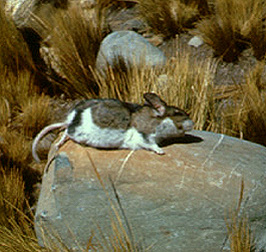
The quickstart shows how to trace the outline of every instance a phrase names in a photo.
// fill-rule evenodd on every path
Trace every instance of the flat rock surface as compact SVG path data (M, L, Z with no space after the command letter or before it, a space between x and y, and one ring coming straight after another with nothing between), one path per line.
M84 247L93 233L95 238L99 237L99 226L105 235L110 237L111 230L110 223L110 203L96 175L98 173L105 184L109 197L114 200L113 190L110 185L110 179L114 184L138 246L147 247L152 246L151 251L211 251L230 251L227 239L227 233L225 219L229 216L231 210L237 208L242 178L244 182L244 191L241 212L248 215L251 225L260 248L266 249L266 148L256 144L219 134L201 131L191 131L186 137L165 143L164 149L166 154L162 156L143 150L133 152L129 150L101 150L82 146L71 141L63 145L51 163L43 177L42 188L37 208L35 221L37 235L40 244L53 247L56 241L55 237L60 237L64 244L76 251ZM54 157L55 151L52 147L48 158ZM46 231L53 234L50 237Z

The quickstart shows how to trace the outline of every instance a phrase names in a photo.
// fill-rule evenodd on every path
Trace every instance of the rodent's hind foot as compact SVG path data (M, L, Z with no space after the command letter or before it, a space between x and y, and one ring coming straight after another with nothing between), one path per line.
M55 145L56 150L60 150L59 149L64 143L70 139L69 136L68 137L66 130L63 134L63 135L60 139Z

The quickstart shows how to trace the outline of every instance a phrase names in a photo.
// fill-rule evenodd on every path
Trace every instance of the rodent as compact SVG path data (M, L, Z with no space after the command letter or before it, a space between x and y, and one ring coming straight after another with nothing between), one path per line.
M59 128L65 131L56 146L58 149L66 141L70 139L78 143L98 148L104 148L133 149L131 150L144 149L152 151L158 154L164 154L164 151L158 146L158 142L164 139L184 136L185 132L192 130L194 124L185 111L174 106L168 106L156 93L145 93L144 96L145 101L144 105L125 102L115 99L96 99L84 100L78 103L69 113L65 121L60 123L54 123L44 128L35 138L32 145L32 154L34 159L38 162L40 162L36 149L38 143L42 137L52 130Z

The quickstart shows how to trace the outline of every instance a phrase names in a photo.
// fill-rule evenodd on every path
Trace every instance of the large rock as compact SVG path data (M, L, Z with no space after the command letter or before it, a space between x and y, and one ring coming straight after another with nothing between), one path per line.
M189 135L167 144L164 148L166 154L162 156L143 150L132 152L128 150L100 150L79 145L69 141L63 145L51 163L43 177L42 187L36 213L35 226L38 239L40 244L50 247L60 247L62 243L75 251L85 248L91 237L96 236L91 240L94 245L104 244L102 236L111 238L110 202L107 198L107 192L111 199L115 198L110 185L110 179L114 182L119 197L135 238L135 242L138 246L146 247L153 245L151 251L178 251L182 252L209 251L230 251L228 241L226 242L227 233L225 220L237 206L240 194L241 181L244 180L244 193L240 213L244 213L248 216L252 228L255 232L256 242L260 249L266 249L266 148L256 144L223 135L200 131L192 131ZM107 190L105 193L97 175L97 171L106 186ZM52 147L48 158L54 157L55 151Z
M96 63L96 67L103 75L107 68L107 65L113 66L119 57L123 58L126 64L131 65L129 64L144 66L142 65L151 66L161 66L165 64L166 58L162 51L148 42L147 40L137 33L133 31L117 31L108 35L102 42L97 56Z

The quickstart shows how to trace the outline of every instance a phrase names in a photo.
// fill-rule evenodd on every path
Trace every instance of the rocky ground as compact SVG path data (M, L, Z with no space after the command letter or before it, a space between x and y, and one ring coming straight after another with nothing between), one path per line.
M132 30L137 32L143 35L148 41L154 45L159 47L163 51L168 58L176 54L178 48L183 48L190 47L190 53L195 57L201 59L208 57L213 56L213 49L209 46L205 44L198 47L190 46L188 45L189 41L193 38L196 31L191 29L189 32L177 35L176 37L168 40L164 40L160 35L154 35L150 29L149 31L148 25L142 20L139 17L138 11L136 7L132 7L128 9L123 9L118 11L114 14L110 16L109 21L111 30L115 31L120 30ZM246 74L248 74L249 70L253 68L257 62L255 58L252 54L252 49L246 49L239 58L239 60L233 63L227 63L220 60L218 64L215 79L215 83L218 85L222 85L239 84L243 83Z

